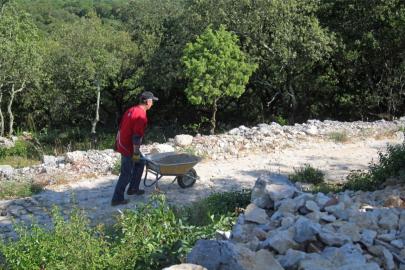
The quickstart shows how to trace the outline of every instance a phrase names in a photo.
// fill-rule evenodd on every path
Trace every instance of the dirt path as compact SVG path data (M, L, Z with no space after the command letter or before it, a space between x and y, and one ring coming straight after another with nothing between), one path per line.
M332 181L341 181L351 170L366 169L369 163L378 159L378 151L384 150L388 143L399 143L393 139L375 140L370 139L351 143L315 142L309 142L303 143L296 147L286 149L272 153L251 155L243 158L220 161L202 161L194 167L201 179L190 189L182 189L176 183L172 183L173 177L164 177L159 182L159 187L166 195L169 202L176 204L184 204L204 198L213 192L220 192L253 187L255 181L260 174L267 172L286 174L293 172L294 168L307 164L320 169L326 173L326 178ZM142 196L129 196L131 203L125 206L111 207L110 200L118 177L113 175L95 179L86 179L69 185L50 187L44 192L34 197L43 206L49 206L53 204L59 205L67 211L71 206L72 198L79 207L84 209L93 222L106 222L111 221L111 216L126 208L134 208L138 202L145 202L154 190L153 188L146 188L146 194Z

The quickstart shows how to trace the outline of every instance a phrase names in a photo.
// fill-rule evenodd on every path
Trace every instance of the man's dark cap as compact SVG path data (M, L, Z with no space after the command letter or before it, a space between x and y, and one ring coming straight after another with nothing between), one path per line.
M143 91L145 92L141 93L140 98L143 100L151 99L155 101L156 101L160 100L156 97L155 97L153 93L149 91Z

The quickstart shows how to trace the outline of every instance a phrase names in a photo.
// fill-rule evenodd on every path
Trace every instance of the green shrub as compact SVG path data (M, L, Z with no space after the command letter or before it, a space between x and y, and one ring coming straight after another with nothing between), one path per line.
M36 224L28 227L19 225L16 229L20 240L0 243L0 251L4 258L0 263L0 269L121 269L130 269L155 270L174 264L181 263L198 239L212 238L218 229L227 231L235 220L231 217L224 216L205 226L197 226L189 225L183 215L178 215L166 202L163 195L158 196L152 196L146 204L137 206L134 210L127 210L118 217L118 223L107 235L100 225L96 228L90 228L88 221L76 208L67 220L62 217L58 208L52 210L53 228L47 231Z
M109 261L108 242L104 239L102 231L91 229L88 225L88 221L78 210L74 210L67 222L61 215L58 208L54 208L52 212L53 224L53 229L48 231L35 224L30 228L20 225L16 227L19 237L19 241L12 241L0 244L0 250L6 261L5 269L103 269L107 269Z
M294 173L289 175L289 179L294 182L299 182L311 184L319 184L324 182L324 173L318 169L312 167L308 164L304 165L306 166L296 169L294 169Z
M112 174L117 175L119 175L121 171L121 159L118 159L114 164L113 168L112 169Z
M283 126L286 125L288 125L288 120L283 117L279 115L277 116L275 116L275 122Z
M328 134L329 139L335 142L343 143L348 141L349 139L347 133L343 131L344 132L332 132Z
M397 178L400 182L405 183L405 178L404 174L405 166L405 143L398 145L389 145L386 153L379 152L379 159L378 163L370 164L368 171L354 171L349 174L347 178L347 181L344 187L345 189L370 191L378 189L386 180L392 177Z
M42 191L43 190L43 186L39 184L34 183L30 181L1 181L0 184L0 199L8 199L15 198L28 197L38 193Z
M8 157L16 157L31 158L40 159L42 156L42 152L40 148L34 144L34 142L22 140L17 140L14 146L10 148L0 148L0 159L4 159Z
M243 190L241 191L235 191L219 193L215 193L201 200L181 209L182 212L185 216L190 224L197 225L206 225L212 222L212 219L218 218L224 215L229 216L236 214L235 209L241 208L245 208L250 202L251 196L251 190Z

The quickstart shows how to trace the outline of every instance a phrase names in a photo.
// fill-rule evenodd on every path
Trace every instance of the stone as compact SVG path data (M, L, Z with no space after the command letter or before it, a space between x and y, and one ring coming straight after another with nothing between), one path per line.
M403 240L397 239L395 240L393 240L389 243L393 246L399 249L400 249L404 248L404 244Z
M275 207L277 210L278 211L282 213L294 213L297 209L297 207L295 201L292 199L286 199L278 202L278 207L276 204Z
M245 221L253 222L256 223L260 224L264 224L268 221L267 218L268 217L266 212L265 210L258 207L254 204L252 203L250 204L249 204L245 211L244 215L245 217Z
M310 200L308 200L307 202L306 200L305 206L307 209L313 212L319 212L320 209L318 205L314 201Z
M191 145L193 140L193 136L185 134L179 134L181 135L176 135L174 138L174 143L178 146L183 147Z
M269 270L267 269L276 270L285 270L273 256L273 254L266 250L262 249L257 252L256 252L254 260L254 265L252 268L248 268L246 269L257 270Z
M376 237L377 236L377 232L373 230L363 229L361 233L361 241L364 245L368 247L368 246L372 246L374 244L374 240Z
M42 160L45 165L56 165L57 163L57 158L55 156L49 155L43 155Z
M225 270L247 270L241 263L239 260L239 255L244 256L240 259L242 260L247 257L252 257L253 252L246 248L245 249L236 247L235 245L227 241L203 240L198 240L196 244L188 255L186 260L188 264L189 263L199 265L208 269L208 270L215 269L220 269L220 267ZM240 254L242 249L244 251Z
M298 243L302 243L306 241L313 240L315 239L317 234L319 233L321 228L320 224L314 222L304 217L300 217L296 222L294 226L295 230L295 234L293 240L297 242Z
M319 239L325 244L329 246L341 246L347 243L351 242L351 239L345 235L339 233L335 233L328 231L321 231L319 234Z
M308 257L307 253L300 251L292 249L288 249L285 255L280 257L280 259L278 260L282 267L286 269L295 269L298 264L301 260L303 260Z
M259 177L256 181L251 194L251 202L255 204L259 207L265 209L269 209L273 207L274 205L273 201L271 200L269 195L266 191L265 189L267 184L267 180L263 177Z
M15 142L14 141L7 138L3 137L0 136L0 148L7 148L5 149L11 148L15 146Z
M350 238L352 242L356 242L360 241L361 238L360 231L357 225L353 223L349 222L339 228L337 232L347 236Z
M294 231L293 229L289 229L287 230L277 231L273 231L271 235L263 242L263 248L271 248L276 251L280 254L285 254L285 253L288 249L298 247L297 243L293 240L294 235Z
M168 267L162 269L164 270L206 270L208 269L199 265L194 264L190 264L184 263L186 264L181 264L175 265Z
M378 223L379 226L384 229L391 230L396 230L398 226L398 223L399 219L398 215L392 212L389 212L382 216Z
M336 221L336 217L335 216L322 213L322 215L320 217L321 220L328 222L332 222Z
M384 202L384 207L388 207L393 208L391 207L401 208L405 208L405 202L400 196L394 195L390 195Z
M150 154L158 153L173 152L175 151L174 147L168 144L156 144L158 145L153 145L153 146L150 150Z
M3 177L7 179L11 178L14 174L14 168L12 166L8 165L0 165L0 178Z
M315 197L315 200L318 205L322 208L323 208L328 201L330 201L331 198L320 192L318 192Z

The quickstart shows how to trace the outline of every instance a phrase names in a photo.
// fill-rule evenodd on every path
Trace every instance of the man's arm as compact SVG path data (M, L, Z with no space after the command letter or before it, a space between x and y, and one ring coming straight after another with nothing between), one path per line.
M142 136L137 135L133 135L132 137L133 149L133 155L132 159L135 161L139 161L140 159L140 146L142 142Z

